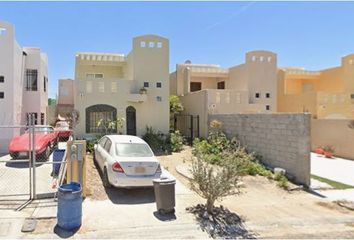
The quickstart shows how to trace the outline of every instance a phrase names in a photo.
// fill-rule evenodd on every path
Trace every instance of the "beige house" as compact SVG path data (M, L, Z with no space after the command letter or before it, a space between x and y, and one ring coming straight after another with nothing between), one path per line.
M78 124L75 129L76 136L85 138L102 133L104 129L97 127L97 124L100 119L110 120L118 117L122 117L126 120L124 126L123 133L133 135L143 135L146 130L146 126L150 126L159 131L167 134L169 130L169 43L168 39L154 35L143 35L133 39L133 46L131 52L126 56L122 54L104 53L80 53L76 54L74 107L80 114L80 119Z
M67 115L67 114L71 114L74 108L74 80L70 79L60 79L58 82L58 89L57 102L56 109L57 115L63 116L63 117Z
M0 125L25 126L28 122L28 117L30 113L35 115L35 124L47 124L46 110L48 103L48 71L47 67L48 63L47 55L38 48L28 47L22 47L17 43L15 35L15 27L10 23L0 21ZM10 128L0 130L0 152L7 151L8 142L14 137L22 133L20 128Z
M170 74L170 93L179 96L185 108L184 112L188 114L199 115L200 123L200 130L199 134L204 138L207 134L207 125L208 114L229 113L254 113L277 112L277 58L276 54L268 51L254 51L246 53L245 63L224 69L218 65L200 64L192 64L189 60L182 64L177 64L176 71Z
M350 54L342 57L340 65L327 69L316 71L310 71L303 68L285 68L279 69L278 80L278 112L310 112L313 118L324 119L354 119L354 54Z

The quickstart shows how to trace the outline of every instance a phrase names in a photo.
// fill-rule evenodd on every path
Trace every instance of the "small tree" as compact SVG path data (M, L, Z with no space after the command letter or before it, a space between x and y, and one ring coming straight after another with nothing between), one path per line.
M175 95L171 95L169 98L170 106L170 112L171 116L175 116L173 115L180 113L184 110L184 108L181 102L180 101L179 97Z
M206 160L208 158L203 153L197 152L195 160L193 159L191 172L193 177L190 181L192 189L198 193L199 195L207 200L206 205L207 212L212 214L214 205L216 200L220 200L227 196L239 193L240 183L241 176L242 176L249 161L249 155L240 155L238 151L231 151L231 149L222 152L222 161L217 166L209 164Z
M118 118L114 120L106 119L100 119L97 124L97 127L103 127L105 131L105 134L112 132L115 130L117 130L119 134L123 134L122 133L121 131L124 125L125 119L123 118Z

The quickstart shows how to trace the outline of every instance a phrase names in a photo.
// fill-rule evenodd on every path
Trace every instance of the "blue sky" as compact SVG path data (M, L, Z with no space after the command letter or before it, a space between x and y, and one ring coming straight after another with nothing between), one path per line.
M194 63L214 63L226 68L243 62L245 52L258 49L270 50L278 53L278 66L299 66L314 70L339 65L341 56L354 52L354 3L306 2L146 2L16 2L0 2L0 19L15 24L17 40L21 46L37 46L47 53L49 58L50 97L54 97L57 91L57 78L74 78L74 67L75 53L81 51L90 51L128 53L131 48L131 41L134 36L151 33L170 38L170 71L175 70L175 64L189 59Z

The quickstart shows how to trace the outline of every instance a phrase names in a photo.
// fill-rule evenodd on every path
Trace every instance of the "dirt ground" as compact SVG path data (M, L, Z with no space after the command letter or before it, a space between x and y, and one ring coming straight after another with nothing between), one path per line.
M287 191L277 187L276 182L267 179L259 176L248 176L243 178L244 187L240 195L228 197L217 203L223 205L239 215L246 220L247 225L250 230L255 232L258 237L267 238L354 238L354 212L342 207L335 203L303 190ZM160 163L186 186L189 186L189 180L176 172L176 166L190 162L191 156L191 147L186 147L182 152L159 157Z
M337 204L310 193L302 190L290 191L290 192L277 187L275 182L262 177L247 176L243 178L244 187L240 195L228 197L217 203L236 213L244 219L247 227L250 231L254 232L257 237L266 238L354 238L354 212L339 206ZM189 187L189 180L181 175L176 170L176 166L190 162L192 154L190 147L186 147L182 152L168 155L158 156L161 165L187 187ZM104 200L108 199L107 193L102 185L102 181L90 155L87 159L88 183L90 194L88 197L94 200ZM195 199L200 199L198 195Z

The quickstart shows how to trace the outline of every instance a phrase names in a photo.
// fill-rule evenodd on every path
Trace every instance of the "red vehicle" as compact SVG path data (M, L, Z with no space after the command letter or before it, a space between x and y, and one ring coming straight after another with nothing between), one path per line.
M54 129L57 133L58 131L58 137L61 139L68 139L72 134L72 130L71 130L68 122L64 121L58 121Z
M50 155L53 148L57 145L58 141L58 133L54 131L53 127L49 126L35 126L35 148L36 158L40 160L47 160ZM29 148L29 134L28 129L23 135L19 136L13 138L9 144L8 148L10 155L13 159L19 158L21 156L28 156Z

